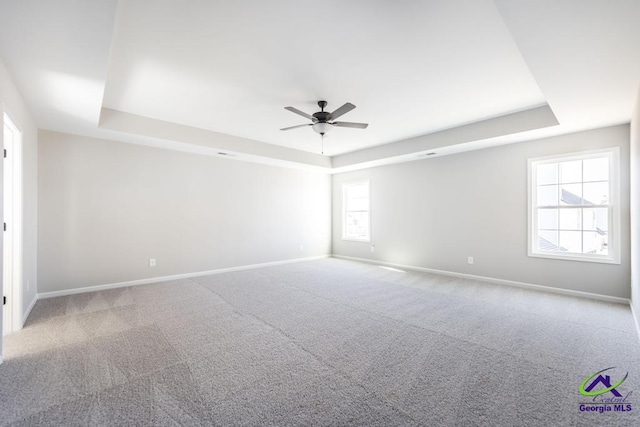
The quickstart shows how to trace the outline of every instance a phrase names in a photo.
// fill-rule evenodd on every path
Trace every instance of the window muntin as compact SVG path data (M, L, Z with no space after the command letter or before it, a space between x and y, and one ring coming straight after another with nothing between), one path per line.
M370 181L362 181L347 183L343 183L343 240L370 241Z
M565 259L601 262L619 263L618 196L618 149L610 149L568 155L560 157L529 160L530 182L529 255Z

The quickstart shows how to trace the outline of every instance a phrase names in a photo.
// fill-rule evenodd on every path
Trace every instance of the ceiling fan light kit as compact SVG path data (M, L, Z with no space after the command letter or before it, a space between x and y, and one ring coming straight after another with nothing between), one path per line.
M284 131L307 126L311 126L314 131L322 136L334 127L345 127L361 129L367 128L368 124L364 123L342 122L334 121L338 118L350 111L356 108L356 106L348 102L334 111L332 112L325 112L324 109L327 105L327 101L318 101L318 106L322 110L311 115L306 113L291 106L285 107L285 109L308 119L312 121L312 123L288 127L280 129Z
M312 125L312 129L317 133L321 135L325 135L324 134L332 129L332 125L328 123L323 122L319 122Z

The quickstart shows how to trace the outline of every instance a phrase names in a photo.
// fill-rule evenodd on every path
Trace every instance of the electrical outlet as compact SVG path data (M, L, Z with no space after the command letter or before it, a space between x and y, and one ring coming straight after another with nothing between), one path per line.
M156 265L156 259L152 259L154 258L150 259L149 260L149 267L155 267Z
M302 251L303 251L303 246L301 243L299 246L299 250Z
M472 257L468 257L468 264L474 264L474 258Z
M371 245L371 248L370 249L372 253L375 252L375 245Z

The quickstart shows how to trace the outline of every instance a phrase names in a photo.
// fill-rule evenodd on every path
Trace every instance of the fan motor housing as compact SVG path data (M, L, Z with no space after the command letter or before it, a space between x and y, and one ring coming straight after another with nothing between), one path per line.
M328 121L330 114L331 113L322 111L320 112L316 112L311 116L318 120L318 122L323 123Z

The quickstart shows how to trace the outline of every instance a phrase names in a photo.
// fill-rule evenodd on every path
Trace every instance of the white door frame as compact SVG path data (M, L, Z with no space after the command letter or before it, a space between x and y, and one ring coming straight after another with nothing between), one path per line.
M22 283L23 266L22 249L22 132L5 112L3 119L3 148L7 153L3 166L4 171L3 192L3 214L6 227L3 238L3 295L7 297L7 304L3 306L3 335L22 329L22 304L23 300Z

